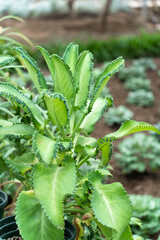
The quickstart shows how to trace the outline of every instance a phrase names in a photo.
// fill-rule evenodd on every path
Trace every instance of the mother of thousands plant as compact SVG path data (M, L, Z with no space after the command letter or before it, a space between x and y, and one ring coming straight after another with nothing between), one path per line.
M121 56L107 65L102 73L98 77L93 87L91 89L92 79L92 55L89 51L85 51L79 54L78 49L78 45L71 43L67 48L62 58L54 54L50 55L44 48L38 47L46 61L53 80L53 86L48 86L43 75L34 60L20 46L14 49L22 64L26 66L38 92L38 98L31 100L23 91L8 83L0 82L0 96L9 100L20 107L24 116L20 123L11 123L5 127L2 120L0 130L0 140L7 138L26 139L32 144L32 152L27 152L12 161L7 161L7 165L24 175L28 184L25 191L20 192L16 205L16 220L23 240L33 240L37 239L46 240L64 240L65 218L72 217L77 228L77 239L100 239L129 240L133 239L129 224L131 217L131 204L128 196L123 187L120 183L103 184L102 180L105 175L111 176L108 165L112 152L112 142L129 134L141 131L150 130L160 133L158 129L147 123L130 120L123 123L118 131L106 135L98 140L92 137L87 136L93 132L96 123L102 116L104 111L111 106L113 102L111 98L106 98L99 96L102 90L112 75L124 66L124 61ZM98 159L99 167L85 174L81 174L80 167L85 163L89 163L92 158ZM83 227L90 229L90 233L87 237ZM95 229L97 229L98 237L93 234L97 234Z

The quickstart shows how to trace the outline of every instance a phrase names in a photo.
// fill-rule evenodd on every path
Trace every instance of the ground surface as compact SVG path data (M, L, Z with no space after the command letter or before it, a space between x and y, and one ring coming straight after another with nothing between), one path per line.
M52 16L41 18L31 18L24 20L27 22L24 24L14 20L6 20L1 23L3 27L9 26L9 27L13 26L32 40L37 43L43 42L60 41L72 41L76 39L80 39L85 41L89 38L106 39L110 36L117 36L125 34L126 35L138 33L143 29L150 32L160 28L159 21L160 23L160 18L157 14L156 17L150 9L149 16L149 20L147 21L143 18L140 9L136 9L129 13L120 12L109 15L108 24L106 29L102 30L101 25L101 20L100 16L91 15L83 14L71 18L67 16Z

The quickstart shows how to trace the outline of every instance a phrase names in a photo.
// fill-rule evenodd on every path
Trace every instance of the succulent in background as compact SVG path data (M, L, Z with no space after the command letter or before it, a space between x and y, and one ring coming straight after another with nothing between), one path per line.
M136 66L132 65L132 66L122 69L119 74L119 78L123 81L125 81L132 78L145 78L146 76L146 72L144 67L139 65L140 66Z
M110 126L112 126L116 124L120 125L125 121L133 118L133 112L124 106L123 105L119 105L121 106L115 107L110 108L107 112L104 113L104 118L106 123Z
M157 67L152 58L139 58L141 59L137 59L133 61L133 65L137 67L140 66L144 67L146 71L147 70L151 70L149 69L153 70L156 70L157 68Z
M130 79L126 80L125 84L125 88L129 90L134 91L141 89L149 91L150 89L151 91L151 81L149 79L137 78L128 78Z
M148 239L153 239L151 236L156 233L160 231L160 223L159 225L160 219L160 207L159 209L160 203L160 198L153 197L149 195L130 195L132 206L133 211L132 216L140 219L142 223L142 227L140 227L136 225L132 225L131 228L134 234L144 237L145 240Z
M138 105L143 107L152 106L154 103L154 96L152 92L150 91L146 91L142 89L139 90L130 92L129 92L127 100L128 102L129 103L133 105Z
M115 157L117 160L117 162L122 168L123 173L128 174L133 172L134 171L142 173L149 169L153 170L154 171L160 168L160 163L159 158L160 160L160 154L159 141L153 136L146 136L146 134L142 133L138 133L122 141L118 146L119 153L115 153Z

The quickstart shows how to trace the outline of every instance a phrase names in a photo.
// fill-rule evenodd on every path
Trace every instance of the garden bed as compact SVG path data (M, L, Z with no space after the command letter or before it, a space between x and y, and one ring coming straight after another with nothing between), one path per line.
M124 88L124 84L118 78L118 76L110 81L107 86L110 88L112 96L114 97L114 104L116 107L120 105L124 105L135 113L133 119L137 121L142 121L150 123L154 125L155 124L160 121L159 109L160 97L159 93L160 85L160 78L155 70L150 70L146 72L149 79L152 79L151 84L155 99L155 104L151 107L147 107L133 106L127 103L126 98L127 100L128 91ZM147 172L142 174L138 173L133 173L129 175L124 175L120 167L115 163L114 155L113 153L111 164L114 168L113 179L109 180L109 182L121 182L124 186L128 193L133 194L150 194L156 197L160 197L159 178L160 180L160 170L153 172ZM115 131L119 128L118 126L110 127L105 123L103 117L100 122L98 122L95 130L93 136L97 138L102 137L106 134ZM119 140L114 143L114 153L117 152L117 147L121 140ZM158 69L160 69L160 59L154 59ZM126 65L130 65L132 61L127 61Z

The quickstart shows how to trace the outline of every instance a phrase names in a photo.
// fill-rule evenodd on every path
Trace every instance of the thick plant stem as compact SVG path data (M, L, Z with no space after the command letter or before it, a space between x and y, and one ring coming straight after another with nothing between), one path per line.
M67 213L77 213L84 214L87 212L83 210L78 208L71 208L69 209L68 209L63 210Z
M80 119L73 131L70 137L73 138L74 138L74 136L78 129L81 125L85 117L85 115L84 113L81 119Z
M91 156L86 156L85 158L81 160L81 161L77 166L77 168L81 167L90 157Z
M45 126L45 129L49 137L54 140L54 136L53 136L51 131L49 130L47 126Z

